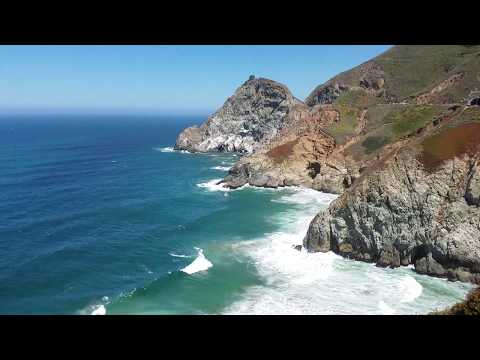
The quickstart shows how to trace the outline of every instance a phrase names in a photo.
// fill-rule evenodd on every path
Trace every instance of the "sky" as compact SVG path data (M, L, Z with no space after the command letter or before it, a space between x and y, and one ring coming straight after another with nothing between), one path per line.
M295 46L252 45L236 46L205 45L167 46L163 45L151 46L44 46L4 46L0 47L0 111L49 109L54 110L142 111L191 113L216 110L251 75L268 78L287 85L292 94L303 101L316 86L341 72L347 70L387 50L390 45L347 45L329 46L319 45Z

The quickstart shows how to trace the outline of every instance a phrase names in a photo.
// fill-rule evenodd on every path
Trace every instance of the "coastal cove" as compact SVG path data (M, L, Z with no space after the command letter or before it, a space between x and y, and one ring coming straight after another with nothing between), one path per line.
M67 314L423 314L449 306L463 299L473 285L415 273L411 267L379 268L375 264L346 259L332 252L309 253L292 248L302 243L311 221L320 210L326 208L338 196L298 186L270 189L246 185L237 189L228 189L216 184L240 158L239 154L217 153L196 154L173 150L176 135L188 125L199 124L205 117L86 116L61 115L49 117L4 118L0 124L3 132L10 134L3 144L0 160L1 184L7 191L1 194L0 209L5 216L0 225L2 244L0 248L0 307L2 313Z

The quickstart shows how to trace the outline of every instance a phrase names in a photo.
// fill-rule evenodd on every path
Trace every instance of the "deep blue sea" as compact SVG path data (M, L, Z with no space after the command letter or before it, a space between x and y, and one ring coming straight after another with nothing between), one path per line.
M1 115L0 121L0 314L320 314L408 314L423 313L450 305L463 298L471 286L415 274L411 268L381 269L369 264L343 259L331 253L311 254L294 250L291 245L301 244L310 220L336 196L307 189L293 188L274 190L246 187L229 192L215 184L239 158L233 155L215 154L194 154L173 151L176 135L185 127L205 120L205 116L103 115L58 115Z

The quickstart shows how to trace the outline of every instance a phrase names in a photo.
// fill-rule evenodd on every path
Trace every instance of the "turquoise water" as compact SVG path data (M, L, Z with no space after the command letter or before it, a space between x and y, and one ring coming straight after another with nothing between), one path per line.
M224 154L193 154L171 151L176 135L185 126L201 122L205 117L59 115L40 116L1 117L0 130L3 135L0 157L0 312L6 314L311 314L408 314L423 313L450 305L463 298L471 286L414 274L411 268L379 269L373 265L343 259L333 254L310 254L294 250L291 245L300 244L312 217L335 197L306 189L293 188L278 190L259 189L248 187L228 192L215 185L215 179L221 179L238 157Z

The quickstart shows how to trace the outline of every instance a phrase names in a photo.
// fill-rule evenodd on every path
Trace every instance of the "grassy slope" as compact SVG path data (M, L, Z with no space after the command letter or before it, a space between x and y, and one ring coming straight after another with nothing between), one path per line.
M480 89L480 46L443 45L410 46L405 45L393 47L384 53L371 60L381 67L385 74L385 91L399 101L428 92L440 83L455 74L464 73L463 79L447 88L438 95L438 102L450 103L463 101L465 97L469 95L471 90ZM412 134L429 123L446 108L441 105L413 105L388 104L384 97L378 97L370 94L358 88L361 76L361 65L336 76L325 84L339 83L343 85L356 86L355 90L343 92L336 100L333 105L341 112L340 122L328 126L324 129L334 136L337 142L341 144L354 134L360 109L368 109L366 133L363 137L361 143L353 146L351 150L357 152L360 157L374 153L385 145L395 141L402 137Z
M386 113L384 117L374 120L380 126L374 127L375 123L370 125L371 130L361 143L364 149L367 154L371 153L381 147L381 144L387 144L414 133L421 128L432 122L435 117L439 115L443 108L437 105L409 105L401 107L397 107Z
M326 132L333 136L338 144L342 144L346 142L349 136L351 136L355 133L355 129L357 125L360 110L357 108L344 105L335 105L335 109L340 113L340 121L336 123L333 123L325 127Z
M449 89L445 90L445 94L451 96L450 102L460 102L470 91L476 87L480 88L479 78L480 68L480 45L469 46L459 45L401 45L393 47L370 61L380 66L385 74L385 90L391 95L401 100L427 92L444 80L460 72L464 72L465 76L459 83ZM353 90L342 94L335 102L338 103L361 106L365 105L369 106L382 102L382 98L377 98L359 90ZM348 86L359 86L361 76L360 65L348 71L342 73L329 80L326 84L332 84L336 83ZM312 93L324 86L320 85Z
M467 47L459 45L425 45L421 46L397 46L373 60L380 65L385 72L386 79L385 80L387 91L400 99L406 98L406 97L419 95L424 92L431 90L435 85L467 67L465 64L470 63L470 67L479 69L480 64L475 53L480 51L480 47ZM468 79L474 74L469 74Z

